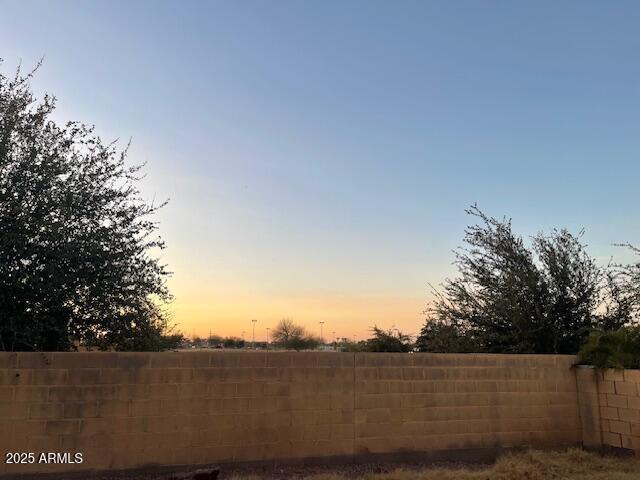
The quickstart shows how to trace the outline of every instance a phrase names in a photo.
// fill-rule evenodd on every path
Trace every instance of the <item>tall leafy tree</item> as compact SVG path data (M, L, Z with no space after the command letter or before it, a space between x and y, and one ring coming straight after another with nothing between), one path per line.
M521 236L514 234L510 219L499 220L486 215L475 205L466 211L478 221L465 229L464 246L455 252L455 264L458 269L459 277L446 280L433 305L427 312L427 321L417 342L418 349L429 351L472 351L528 353L576 353L592 329L600 327L617 328L629 322L630 318L620 307L620 302L614 301L609 309L603 308L604 300L613 298L608 293L607 272L599 267L587 253L579 235L574 235L566 230L555 230L549 235L538 234L533 239L531 245L527 245Z
M136 185L140 177L140 166L126 166L125 159L127 150L119 151L113 143L105 143L87 126L78 122L56 123L51 118L56 102L54 97L46 95L40 101L35 98L29 85L34 72L24 75L19 71L13 76L0 75L0 350L66 350L79 342L97 345L103 348L155 349L168 322L162 305L171 298L165 282L169 272L153 253L164 248L164 241L156 235L157 225L152 216L162 205L147 204L141 197Z

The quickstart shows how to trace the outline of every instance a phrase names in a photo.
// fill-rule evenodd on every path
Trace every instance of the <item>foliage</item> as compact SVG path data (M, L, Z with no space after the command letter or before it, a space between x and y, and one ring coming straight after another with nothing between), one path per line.
M464 241L467 247L455 251L455 262L460 276L445 281L442 292L438 292L433 307L427 311L427 321L417 342L419 349L426 351L470 351L525 353L576 353L592 329L600 327L618 328L632 321L632 308L625 303L630 297L626 294L613 295L615 282L587 253L579 235L574 235L565 230L555 230L548 236L541 234L535 236L530 247L512 229L510 220L498 220L486 215L474 205L466 212L477 219L479 223L466 227Z
M579 354L580 359L580 363L592 365L600 369L611 368L640 368L640 327L624 327L614 331L596 331L592 332Z
M403 334L399 329L391 329L386 331L374 326L372 329L373 336L365 341L363 347L363 351L372 352L407 352L411 351L413 347L410 335Z
M226 348L234 348L238 349L240 348L244 348L246 344L245 340L241 338L230 336L232 337L225 337L222 342L223 347Z
M352 341L347 338L342 338L337 344L337 349L343 352L360 352L365 351L365 341Z
M416 346L420 351L436 353L447 353L451 352L464 353L476 352L480 350L480 346L472 332L466 332L458 324L447 324L441 321L433 320L427 322L422 329L421 333L416 342Z
M220 345L222 345L224 340L223 337L213 334L215 335L209 335L207 342L210 347Z
M75 122L56 124L50 119L55 107L55 99L48 95L37 102L29 85L34 72L24 76L19 70L11 79L0 74L0 350L68 350L75 344L97 345L105 349L160 349L167 322L162 305L172 299L164 281L170 272L151 253L164 247L164 241L155 235L157 224L150 218L162 205L148 204L143 201L136 186L141 166L130 167L124 164L127 150L118 151L113 143L104 144L91 127Z
M322 342L317 338L308 333L301 325L295 324L291 319L282 319L272 331L272 343L277 347L297 351L314 349Z

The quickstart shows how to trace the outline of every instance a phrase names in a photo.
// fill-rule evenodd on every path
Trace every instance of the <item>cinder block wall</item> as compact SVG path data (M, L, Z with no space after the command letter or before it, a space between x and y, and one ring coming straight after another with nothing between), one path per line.
M521 355L358 354L356 358L355 453L385 453L397 451L432 451L526 446L557 447L580 444L581 428L578 406L576 380L572 367L576 357Z
M559 447L581 443L581 427L573 356L319 353L305 352L212 352L168 353L0 353L0 473L15 473L137 468L146 466L339 457L348 459L360 455L379 454L461 452L517 446ZM85 460L80 464L38 464L6 465L3 452L81 452Z
M604 445L631 449L640 455L640 370L633 370L609 370L593 372L597 379L597 388L601 422L601 437Z

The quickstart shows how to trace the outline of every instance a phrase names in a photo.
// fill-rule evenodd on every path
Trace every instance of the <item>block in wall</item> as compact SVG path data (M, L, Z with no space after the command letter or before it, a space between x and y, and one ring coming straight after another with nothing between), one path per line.
M89 437L95 435L100 436L104 436L112 432L113 428L113 424L111 419L99 418L87 418L85 419L81 419L79 425L79 437Z
M129 353L121 352L117 356L117 360L116 367L122 369L136 369L151 366L151 356L152 354L144 352L133 352Z
M636 410L640 410L640 396L636 397L629 397L627 401L628 403L628 408Z
M607 407L601 406L600 409L600 414L601 418L609 420L619 420L619 418L618 409L614 407Z
M63 403L63 414L64 418L74 418L78 419L87 418L98 417L98 403L94 401L95 402L83 402Z
M271 367L284 368L293 366L293 354L290 352L269 352L265 359L265 367Z
M433 393L440 394L452 394L456 392L456 383L464 383L460 381L457 382L455 381L442 380L444 381L438 381L430 382L433 386Z
M205 383L185 383L179 385L177 389L177 394L179 399L192 398L207 398L208 396L209 386Z
M28 407L28 418L33 419L50 419L61 418L63 415L63 403L37 403L35 404L29 404ZM28 405L23 405L26 407Z
M100 384L127 384L133 382L134 369L110 368L104 368L100 370ZM140 377L138 380L142 380Z
M167 368L163 369L165 378L168 383L177 383L182 385L184 384L188 384L193 382L194 372L195 369L189 368Z
M555 390L558 392L577 392L578 388L576 383L572 377L568 376L569 377L556 380L555 385ZM597 392L597 387L594 380L590 384L589 390L593 392ZM544 390L547 391L553 391L552 387Z
M597 389L598 387L598 392L602 394L614 394L616 393L614 381L607 381L603 380L603 381L598 382Z
M171 400L178 399L178 385L174 384L149 384L148 387L148 398L153 400L154 399L169 399Z
M72 419L56 420L46 420L45 433L47 435L76 435L79 430L79 420Z
M48 402L75 402L83 400L83 389L79 386L50 386L48 392Z
M182 368L182 360L183 356L182 352L161 352L159 353L154 353L150 355L150 368Z
M627 382L640 383L640 370L636 369L625 369L623 374L624 376L624 380Z
M60 441L58 436L54 435L46 435L42 436L30 436L27 440L26 451L35 452L54 452L59 450Z
M39 370L32 370L31 373L32 379L31 383L37 385L67 385L67 370L57 369L41 369Z
M68 379L67 383L70 385L83 385L100 384L100 369L94 368L75 368L68 371Z
M18 386L14 387L14 394L13 401L20 403L42 403L47 402L49 393L49 386L28 386Z
M424 379L427 380L437 381L438 380L444 380L448 378L447 374L447 370L443 368L425 368L423 371Z
M52 359L52 354L43 352L19 352L17 359L17 368L22 369L45 369L51 367Z
M620 395L633 396L638 396L638 391L637 384L632 382L626 381L615 381L615 393Z
M621 436L619 433L603 432L602 434L602 438L603 444L615 447L619 447L620 448L622 447Z
M111 417L116 417L129 416L130 412L129 408L131 403L130 401L113 400L98 400L97 403L98 413L98 417L106 418Z
M636 423L640 423L640 410L632 409L619 408L618 411L620 420L625 422Z
M240 352L226 351L212 351L210 359L210 366L213 367L226 368L230 368L237 367Z
M496 381L497 387L497 392L518 392L518 381L516 380L498 380Z
M607 394L607 406L611 407L622 408L627 408L628 406L627 400L627 396L615 394Z
M602 380L609 381L623 381L624 379L624 375L623 370L615 369L608 369L603 371L602 372Z
M578 403L577 396L575 392L556 392L554 393L542 394L537 397L541 403L546 400L550 404L577 405ZM591 397L592 400L595 397Z
M124 433L128 434L145 433L151 433L151 421L153 417L111 417L107 419L108 427L107 431L112 434L120 434ZM167 428L167 425L175 425L174 417L166 417L168 418L163 418L165 431L173 431L178 430L175 428ZM81 431L83 427L81 420Z
M7 370L0 370L0 385L30 385L33 380L33 370L5 369Z
M121 400L145 400L150 398L150 386L146 384L124 384L122 385L115 385L115 394L114 399Z
M392 436L372 438L360 438L356 431L355 450L355 454L386 453L402 450L415 450L417 442L429 437L418 438L414 439L410 437L392 437Z
M356 408L368 409L369 408L403 408L403 399L412 396L410 395L402 395L394 394L392 395L356 395L355 402Z
M44 419L30 420L20 419L7 422L11 422L11 426L10 431L12 431L15 436L25 436L27 437L37 435L44 435L45 433L46 420Z
M0 352L0 369L13 369L17 367L17 361L18 353L12 352Z
M628 422L611 420L609 422L609 431L612 433L616 433L626 435L631 435L630 425Z

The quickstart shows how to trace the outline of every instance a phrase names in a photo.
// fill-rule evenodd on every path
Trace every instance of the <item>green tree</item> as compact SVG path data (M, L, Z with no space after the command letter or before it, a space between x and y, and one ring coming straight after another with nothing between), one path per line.
M463 330L458 324L450 324L440 320L430 319L423 327L416 343L416 347L422 351L437 353L448 353L452 352L461 353L468 353L480 351L481 347L472 332Z
M118 151L114 143L105 143L86 125L75 122L59 124L50 119L55 107L55 98L48 95L38 101L31 92L30 83L33 73L23 75L19 71L11 78L0 74L0 350L67 350L80 343L115 349L146 348L149 339L159 338L166 333L167 319L163 306L171 297L165 282L169 272L152 253L164 248L164 242L156 235L157 225L152 216L162 205L148 204L142 199L136 186L140 176L140 166L126 166L125 161L127 150Z
M446 280L433 305L427 312L427 321L417 342L418 348L424 351L438 351L450 348L454 351L472 351L530 353L576 353L592 329L605 325L611 328L619 328L630 320L619 307L619 302L613 302L612 307L601 312L604 300L612 298L608 291L605 273L587 253L579 235L574 235L566 230L555 230L548 236L537 234L528 247L521 237L513 232L510 219L498 220L486 215L475 206L466 211L479 222L466 228L464 240L466 247L455 252L459 277Z
M400 330L394 328L386 331L374 326L372 329L372 337L365 341L363 350L369 352L407 352L411 351L413 347L410 335L403 334Z

